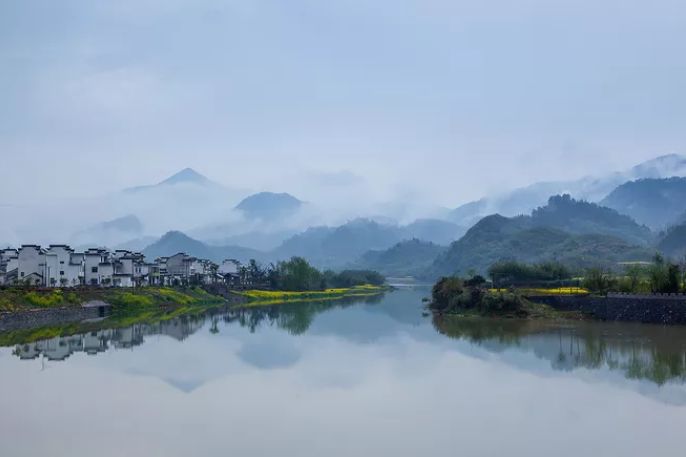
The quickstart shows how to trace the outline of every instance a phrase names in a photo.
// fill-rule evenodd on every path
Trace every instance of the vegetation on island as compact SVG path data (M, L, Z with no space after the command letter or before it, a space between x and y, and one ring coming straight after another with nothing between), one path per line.
M638 294L663 293L686 293L686 266L668 261L661 254L656 254L650 262L634 263L626 264L622 272L616 272L611 270L596 268L590 269L585 272L582 283L584 287L595 293L617 292Z
M513 288L507 289L493 289L488 286L486 279L478 275L468 279L464 279L457 277L443 277L432 287L432 298L428 308L439 313L459 314L465 316L491 316L524 318L535 317L557 317L561 314L545 305L535 303L526 298L521 292Z
M675 293L686 292L686 267L667 261L657 253L651 262L625 264L623 272L615 272L598 268L591 268L576 275L570 269L559 263L551 262L528 264L513 261L497 262L488 269L490 281L478 274L466 279L455 276L442 277L433 287L430 308L439 313L478 315L493 315L517 317L555 317L561 314L546 306L535 303L536 296L557 295L569 295L605 294L609 292L638 293Z

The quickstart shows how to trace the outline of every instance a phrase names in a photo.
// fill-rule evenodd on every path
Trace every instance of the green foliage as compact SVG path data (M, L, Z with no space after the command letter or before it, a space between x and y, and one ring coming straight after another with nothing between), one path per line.
M510 316L523 317L536 314L542 315L545 307L541 305L535 305L529 302L513 289L505 291L494 291L483 288L484 278L477 275L465 281L457 277L442 277L432 288L432 302L429 306L435 311L446 313L461 313L487 315Z
M461 297L465 289L463 281L457 277L443 277L432 287L432 297L433 301L431 307L437 310L445 310L455 305L457 300Z
M278 290L297 291L320 290L326 289L326 282L323 274L318 270L309 264L304 258L298 257L294 257L287 261L279 262L269 274L271 287Z
M58 306L64 303L64 297L62 292L59 288L53 291L48 293L41 293L34 291L27 292L25 296L25 300L30 304L34 306L45 307L53 307Z
M546 262L535 264L527 264L514 261L502 261L494 264L489 268L488 273L496 286L502 284L522 284L527 282L548 281L567 279L572 277L571 272L562 264L558 262Z
M385 283L385 277L377 272L370 270L345 270L339 273L336 273L330 270L324 272L327 287L334 288L348 288L367 284L371 285L380 286Z
M549 218L538 218L524 217L506 218L497 214L482 219L459 240L453 243L445 253L439 256L427 273L430 277L451 274L463 275L473 268L480 273L484 273L495 263L511 260L526 263L552 262L564 265L572 271L581 271L592 267L609 268L614 267L620 262L649 260L654 251L634 245L615 235L610 229L594 232L589 224L585 230L578 220L573 224L552 226L541 224Z
M608 272L599 268L592 268L587 271L583 281L583 287L592 292L599 293L606 293L612 289L616 284L614 277Z
M114 301L116 305L129 306L151 306L153 302L152 298L144 295L135 294L130 292L124 292L117 295Z
M658 253L653 258L653 262L647 265L641 264L627 264L623 275L616 275L609 271L598 269L590 269L586 271L583 283L584 287L595 293L605 293L609 291L617 291L629 293L677 293L683 290L684 284L684 273L679 265L668 262Z

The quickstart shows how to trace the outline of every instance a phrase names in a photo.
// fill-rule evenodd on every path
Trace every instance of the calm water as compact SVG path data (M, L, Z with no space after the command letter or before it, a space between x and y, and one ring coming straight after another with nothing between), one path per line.
M683 455L686 414L686 328L590 323L555 326L538 322L438 320L422 316L421 299L428 291L397 291L369 303L291 305L236 314L221 313L114 330L105 330L0 348L0 456L335 456L666 456Z

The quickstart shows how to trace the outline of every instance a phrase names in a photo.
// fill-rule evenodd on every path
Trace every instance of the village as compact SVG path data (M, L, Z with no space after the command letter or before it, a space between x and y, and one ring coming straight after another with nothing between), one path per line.
M125 250L109 250L105 248L91 248L79 253L65 244L52 244L46 248L36 245L22 245L19 249L9 248L0 250L0 286L25 286L46 288L99 287L120 287L125 288L149 286L179 286L213 284L223 284L232 288L240 287L244 269L238 260L226 259L220 264L181 253L166 257L160 257L149 262L142 253Z

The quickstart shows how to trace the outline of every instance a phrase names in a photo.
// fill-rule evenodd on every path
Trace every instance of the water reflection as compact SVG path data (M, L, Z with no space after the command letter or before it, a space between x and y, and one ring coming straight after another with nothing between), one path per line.
M621 371L628 379L646 379L660 385L670 382L684 383L686 379L686 328L677 326L665 327L641 324L584 322L562 324L544 321L525 321L457 318L452 316L434 316L433 325L440 333L452 338L463 339L497 352L513 347L533 353L538 357L549 361L552 369L566 371L582 368L594 370L605 369Z
M117 316L98 325L104 327L81 333L70 334L34 341L18 342L12 354L23 360L32 360L42 356L50 361L63 361L75 353L81 352L91 355L103 353L110 349L130 349L144 344L146 336L162 335L170 337L178 341L183 341L208 324L211 335L220 333L220 322L226 325L234 325L249 329L250 333L256 333L261 327L275 327L294 335L306 333L317 314L335 308L343 309L356 304L373 304L381 301L383 296L371 296L360 299L346 299L335 301L294 303L244 309L213 309L201 314L191 314L157 322L136 324L120 328L106 328L117 323ZM18 340L32 338L33 332L25 332L15 336Z
M134 324L130 316L62 328L0 334L0 405L0 456L69 455L162 455L167 456L282 455L313 456L387 455L413 457L419 455L460 455L561 456L597 455L616 456L677 455L683 441L682 424L686 422L686 385L683 374L685 329L623 324L473 321L423 316L421 302L425 289L394 292L370 302L303 303L240 311L223 309L179 316L172 314Z
M357 343L372 344L382 338L403 332L418 341L442 344L445 337L462 341L493 354L499 354L511 350L534 355L538 359L548 361L550 369L569 372L579 369L616 371L622 373L626 379L647 380L659 386L668 383L686 383L686 328L621 323L525 321L489 319L470 319L447 316L422 317L421 298L426 292L419 290L345 301L296 303L239 310L231 309L216 309L201 313L120 327L116 327L116 319L105 321L95 328L88 324L82 331L36 340L32 332L15 335L14 355L23 360L32 360L41 357L49 361L64 361L76 352L95 356L111 350L130 349L143 345L148 337L159 335L182 341L204 328L212 335L218 335L226 329L241 328L254 335L237 354L255 367L266 368L292 366L300 355L288 344L275 345L271 339L261 338L267 329L276 329L292 336L310 335L335 335ZM467 353L474 353L463 345L452 348Z

